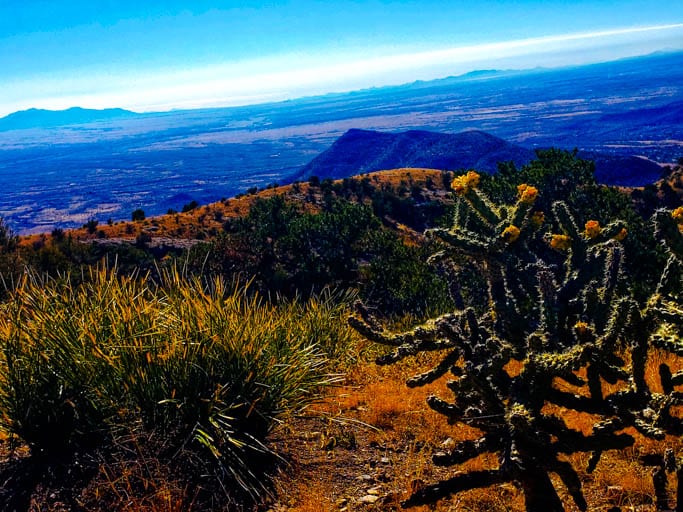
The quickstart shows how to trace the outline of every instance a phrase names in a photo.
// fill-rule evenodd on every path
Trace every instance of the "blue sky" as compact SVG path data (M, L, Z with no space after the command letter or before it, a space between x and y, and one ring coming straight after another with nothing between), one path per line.
M547 67L608 60L666 49L683 49L683 1L597 0L436 1L430 0L318 1L304 0L235 2L115 0L104 1L0 0L0 115L31 107L59 109L77 105L92 108L120 107L143 111L244 104L461 74L474 69Z

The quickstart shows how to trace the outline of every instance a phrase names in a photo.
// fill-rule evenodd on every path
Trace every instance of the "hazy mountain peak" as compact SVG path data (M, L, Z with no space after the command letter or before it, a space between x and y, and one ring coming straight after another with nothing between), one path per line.
M45 128L71 125L131 117L138 115L134 112L119 108L101 109L87 109L80 107L73 107L63 110L51 110L32 108L12 113L0 119L0 131L34 128Z

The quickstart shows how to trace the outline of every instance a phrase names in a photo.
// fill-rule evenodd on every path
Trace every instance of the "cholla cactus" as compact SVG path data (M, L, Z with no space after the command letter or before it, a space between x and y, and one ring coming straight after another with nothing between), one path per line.
M576 469L560 455L577 452L593 452L588 470L595 468L603 451L628 447L635 439L622 431L629 426L650 437L681 431L680 421L671 414L671 407L682 402L673 388L683 382L683 375L662 369L665 396L649 391L643 374L651 341L682 356L680 303L670 293L681 266L681 247L671 242L678 233L675 216L660 214L656 223L672 254L656 296L643 308L632 302L622 270L623 250L620 242L628 233L620 221L603 226L590 219L581 230L565 203L553 204L553 216L560 233L542 233L545 217L532 209L539 190L527 185L519 186L517 203L511 206L495 206L477 188L478 176L472 172L453 181L458 200L453 228L427 232L452 247L439 258L465 254L473 264L479 264L488 284L489 309L483 316L468 306L432 320L406 333L387 333L362 305L350 322L360 332L373 341L394 347L394 351L378 360L378 364L390 364L423 351L444 351L444 356L435 367L408 380L408 386L423 386L449 373L455 378L447 383L455 398L453 402L431 395L427 404L453 424L466 423L484 432L482 438L462 442L448 453L440 452L432 456L435 464L445 466L459 465L484 453L496 453L498 467L462 474L418 490L404 505L426 504L462 490L513 482L523 490L528 511L564 511L548 473L559 475L580 511L588 509ZM600 416L589 436L573 429L563 421L562 409ZM559 380L581 389L577 395L557 388ZM620 383L619 391L606 393L602 382ZM618 355L630 351L630 363ZM461 296L454 303L465 304Z

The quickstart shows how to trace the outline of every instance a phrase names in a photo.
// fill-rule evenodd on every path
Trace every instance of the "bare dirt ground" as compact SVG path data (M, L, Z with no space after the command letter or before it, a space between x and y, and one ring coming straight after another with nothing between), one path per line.
M453 476L459 472L495 468L498 462L491 456L480 457L456 468L440 468L431 464L432 453L447 450L463 439L476 439L476 430L466 427L449 425L442 417L429 409L424 400L430 392L448 398L444 383L437 383L426 389L408 389L403 382L415 367L377 367L371 364L351 371L346 385L334 390L315 410L328 418L297 418L278 429L272 439L273 444L288 458L289 464L276 479L276 497L268 510L272 512L394 511L402 509L401 504L415 489ZM581 475L589 510L610 511L654 511L654 492L650 470L639 463L641 454L672 448L679 454L682 447L680 439L668 439L659 444L640 438L636 445L620 452L611 452L604 455L595 472ZM495 512L524 510L523 495L513 484L504 484L493 487L464 492L433 505L409 509L415 511L440 511ZM567 511L578 510L559 480L554 481ZM566 459L578 468L586 468L590 454L577 454ZM578 424L588 419L570 418ZM672 501L676 490L669 488Z

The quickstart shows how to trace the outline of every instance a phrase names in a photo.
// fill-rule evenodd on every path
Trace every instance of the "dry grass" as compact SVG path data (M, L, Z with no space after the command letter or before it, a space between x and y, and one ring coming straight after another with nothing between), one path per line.
M405 386L406 378L429 366L429 360L403 362L389 367L379 367L369 363L361 364L351 370L345 386L334 389L317 408L329 416L367 423L376 429L359 427L355 422L345 428L353 432L356 442L354 449L340 444L330 447L321 442L322 434L316 432L307 447L295 444L301 459L317 461L314 474L306 473L309 467L305 464L279 481L280 494L289 497L279 510L295 511L325 510L400 510L400 501L406 499L416 487L450 477L457 471L464 472L495 468L498 463L492 455L481 456L455 468L445 469L433 466L430 454L460 441L478 437L475 429L460 425L451 426L439 415L426 407L425 398L431 393L447 398L452 396L445 386L445 378L425 388L410 389ZM663 453L669 447L679 454L683 451L682 440L671 436L660 442L644 437L633 430L628 430L636 439L635 445L625 450L606 452L593 473L584 473L591 454L577 453L565 458L579 470L590 510L607 510L617 505L624 510L655 511L651 469L640 464L640 456L651 453ZM472 490L458 494L431 507L421 507L410 509L414 511L458 511L477 512L524 511L524 503L522 493L509 483L489 488ZM648 362L648 380L658 390L658 366L666 361L674 372L682 368L683 360L654 350ZM591 432L597 417L555 407L551 412L562 417L571 427L587 434ZM378 488L382 499L371 505L358 504L357 500L372 486ZM576 510L569 494L558 479L553 479L568 510ZM380 476L374 483L363 486L356 479L363 473L376 474L378 467ZM521 363L513 361L508 369L512 374L521 370ZM569 391L572 387L561 380L554 385ZM675 495L675 484L669 490L672 502ZM605 390L613 390L609 384L604 383ZM388 460L384 467L377 460ZM366 458L366 463L359 462L358 458Z

